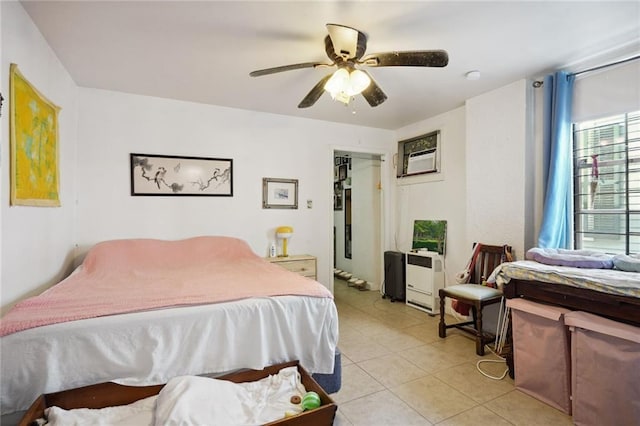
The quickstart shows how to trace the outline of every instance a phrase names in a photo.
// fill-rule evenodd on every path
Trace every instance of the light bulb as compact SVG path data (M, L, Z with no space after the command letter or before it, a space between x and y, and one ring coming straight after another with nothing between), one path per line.
M350 78L351 94L352 96L360 93L367 88L371 84L371 80L368 75L364 72L360 70L355 70L350 74Z
M344 90L344 87L348 86L349 82L349 74L347 70L343 68L337 70L325 84L324 89L328 92L334 97L338 93Z

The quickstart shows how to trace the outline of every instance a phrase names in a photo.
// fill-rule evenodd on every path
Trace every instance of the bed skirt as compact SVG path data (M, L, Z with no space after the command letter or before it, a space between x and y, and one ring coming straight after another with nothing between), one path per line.
M334 362L334 369L332 373L328 374L322 374L320 373L312 374L313 379L324 389L327 394L331 394L335 393L339 391L341 387L341 354L338 347L336 347Z

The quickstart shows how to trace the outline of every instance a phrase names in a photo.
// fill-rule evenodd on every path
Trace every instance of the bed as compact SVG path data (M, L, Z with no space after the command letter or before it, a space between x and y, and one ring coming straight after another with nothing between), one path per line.
M610 318L619 321L640 326L640 274L612 269L590 269L542 264L535 261L525 260L504 264L498 274L498 280L502 285L506 298L522 297L531 300L550 303L575 310L581 310Z
M573 310L578 310L591 313L640 327L640 273L623 271L612 269L589 269L567 266L545 264L530 260L524 260L503 264L497 274L496 280L503 289L505 298L523 298L528 300L561 306ZM511 376L513 378L513 365L512 354L506 354Z
M139 386L161 384L178 375L218 374L247 368L258 370L270 365L296 360L310 373L329 374L333 372L338 332L337 312L331 293L319 283L269 263L255 254L243 240L227 237L199 237L178 241L165 241L148 239L107 241L94 246L74 273L42 294L19 303L0 320L1 379L0 408L2 414L25 410L39 395L108 381Z

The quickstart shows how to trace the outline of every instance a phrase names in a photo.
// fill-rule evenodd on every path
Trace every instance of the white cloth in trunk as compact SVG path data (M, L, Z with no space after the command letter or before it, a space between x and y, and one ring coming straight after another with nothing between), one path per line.
M293 404L289 401L293 395L303 396L306 391L301 382L296 366L281 369L278 374L269 376L258 381L237 384L229 381L193 376L184 376L171 379L158 395L155 414L155 426L186 425L260 425L283 418L287 411L297 413L302 411L300 404Z

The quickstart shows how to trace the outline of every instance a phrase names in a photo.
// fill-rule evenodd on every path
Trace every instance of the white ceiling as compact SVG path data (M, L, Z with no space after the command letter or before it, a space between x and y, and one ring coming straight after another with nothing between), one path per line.
M464 100L524 78L537 78L560 67L573 71L640 53L640 1L613 2L609 1L568 2L404 1L279 1L144 1L140 2L92 1L22 1L22 4L77 84L83 87L98 88L280 114L390 129L396 129L463 105ZM388 96L388 101L372 109L360 95L349 107L333 101L327 93L310 109L297 109L298 103L320 79L331 71L326 69L303 69L254 78L248 76L252 70L304 62L325 61L324 40L326 23L337 23L354 27L368 34L367 53L407 50L446 49L450 56L447 68L388 67L367 69ZM469 82L464 76L469 70L481 70L481 79Z

